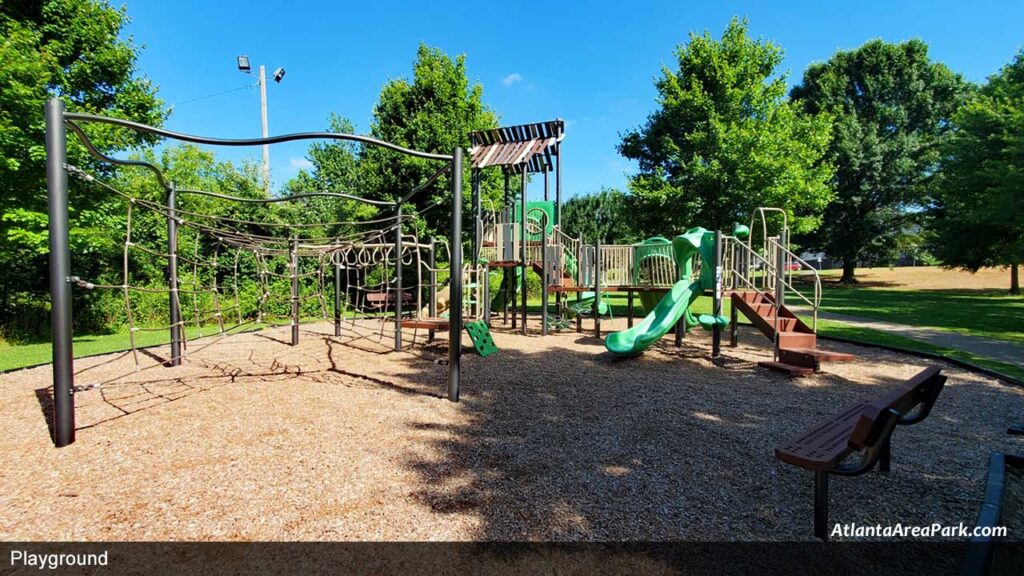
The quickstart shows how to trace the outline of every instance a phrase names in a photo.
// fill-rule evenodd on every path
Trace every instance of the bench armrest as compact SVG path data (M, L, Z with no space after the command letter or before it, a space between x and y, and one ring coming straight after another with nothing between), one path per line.
M838 465L829 473L845 476L854 476L866 473L874 467L883 451L888 444L892 434L903 415L895 409L890 408L875 418L872 432L869 436L870 442L857 449L863 449L862 456L858 462Z

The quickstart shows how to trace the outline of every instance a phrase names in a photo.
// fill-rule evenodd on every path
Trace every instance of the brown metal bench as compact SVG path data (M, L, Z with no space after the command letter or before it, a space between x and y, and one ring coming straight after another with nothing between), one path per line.
M365 299L366 305L371 308L380 310L394 305L396 292L392 291L390 292L370 292L366 294ZM411 303L413 300L413 295L408 292L403 292L402 303Z
M806 432L776 447L775 456L781 461L813 471L815 480L814 500L814 535L823 540L827 540L828 506L828 475L855 476L868 472L878 463L880 472L890 471L891 447L891 436L896 426L916 424L927 418L946 380L938 366L930 366L892 391L878 398L859 401L826 420L819 423ZM848 457L859 452L861 457L848 462Z

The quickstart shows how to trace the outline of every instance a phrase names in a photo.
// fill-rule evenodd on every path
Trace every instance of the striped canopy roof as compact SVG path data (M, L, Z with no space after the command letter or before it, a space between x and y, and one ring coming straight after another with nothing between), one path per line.
M470 152L471 167L480 168L492 166L502 166L505 173L521 174L524 168L530 173L549 171L553 169L552 158L555 154L555 144L564 138L564 121L560 120L504 127L470 133L471 145Z

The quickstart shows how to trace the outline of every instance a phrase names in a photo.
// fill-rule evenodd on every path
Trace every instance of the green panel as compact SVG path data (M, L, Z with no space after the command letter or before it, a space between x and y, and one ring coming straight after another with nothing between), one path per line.
M489 331L488 327L483 320L479 320L466 323L465 328L471 339L475 348L481 357L486 357L498 350Z
M527 209L528 225L531 220L540 221L542 213L547 215L547 224L545 228L545 234L550 235L557 222L555 222L555 205L554 201L529 201L527 204ZM520 222L521 204L517 201L514 206L514 220L516 223ZM540 240L539 236L534 233L528 233L528 240Z

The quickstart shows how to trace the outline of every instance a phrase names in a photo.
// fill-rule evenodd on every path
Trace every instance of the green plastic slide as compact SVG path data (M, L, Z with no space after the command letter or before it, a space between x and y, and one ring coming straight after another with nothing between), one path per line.
M707 246L705 237L709 231L702 228L694 228L679 236L672 241L674 257L680 271L681 278L640 323L627 330L609 334L605 340L605 347L614 354L631 356L639 354L656 342L673 328L684 314L688 314L690 306L703 292L711 274L703 275L696 279L692 279L692 261L694 256L705 251ZM688 325L692 320L688 316Z
M651 313L647 315L643 321L628 330L609 334L605 340L605 346L611 353L629 356L639 354L671 330L687 310L694 300L702 294L699 280L689 284L685 281L678 281L661 300Z

